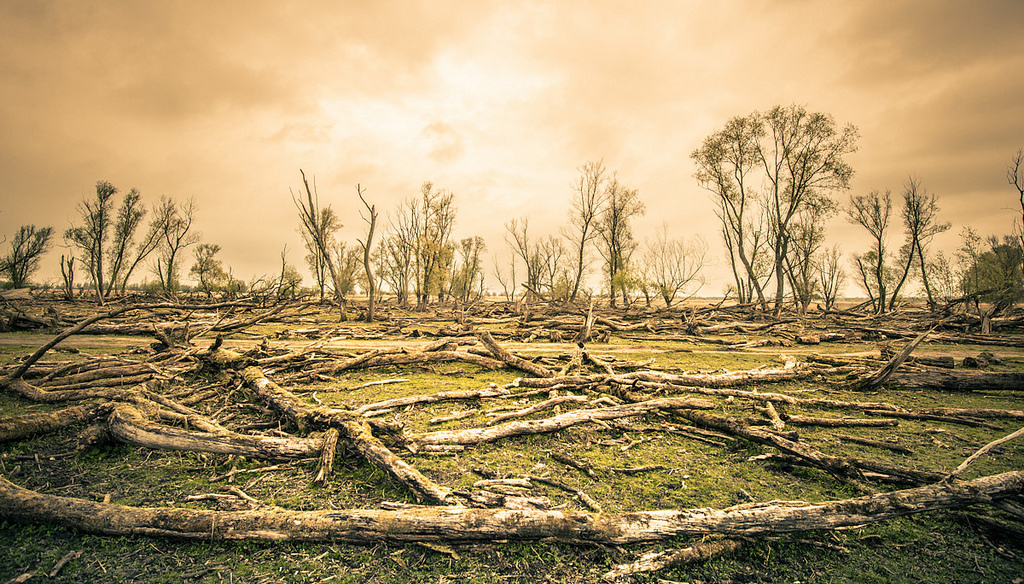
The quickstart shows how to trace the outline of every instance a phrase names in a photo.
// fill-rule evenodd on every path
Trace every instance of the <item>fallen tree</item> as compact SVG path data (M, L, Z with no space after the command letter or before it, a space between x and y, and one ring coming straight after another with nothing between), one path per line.
M831 529L859 525L936 510L992 503L1024 493L1024 472L1014 471L961 482L943 482L916 488L827 502L777 501L718 509L653 510L628 513L591 513L582 511L483 509L460 507L417 507L395 510L360 509L313 511L296 511L274 508L232 512L178 508L139 508L44 494L24 489L0 477L0 520L29 524L50 523L93 533L193 539L206 541L233 540L306 541L368 543L379 542L533 540L548 538L575 543L634 544L684 536L723 535L744 536Z

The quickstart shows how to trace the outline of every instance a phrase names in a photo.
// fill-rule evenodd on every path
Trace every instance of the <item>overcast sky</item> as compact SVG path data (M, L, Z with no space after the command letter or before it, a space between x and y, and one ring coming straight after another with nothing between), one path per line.
M534 234L556 233L569 207L570 187L581 164L601 158L625 185L638 189L649 213L636 226L641 235L667 222L671 234L705 236L720 263L724 262L712 201L694 180L690 152L731 117L794 102L860 128L852 193L891 188L897 194L910 173L938 195L943 217L954 224L942 246L954 247L961 226L971 224L984 234L1008 233L1019 203L1005 179L1006 166L1024 140L1024 2L939 0L576 2L422 2L102 1L0 0L0 233L10 237L20 224L53 225L60 234L75 218L75 205L105 179L124 191L135 186L150 204L163 195L195 198L203 240L222 245L222 258L240 278L274 272L285 244L292 264L303 265L296 213L289 191L300 186L299 168L315 178L322 202L332 204L344 221L343 237L353 241L362 230L355 184L385 213L428 181L453 192L459 210L456 236L482 235L493 252L504 253L503 224L513 217L528 216ZM848 252L868 247L867 236L838 216L829 232ZM55 249L35 280L59 280ZM715 275L704 293L719 294L726 281Z

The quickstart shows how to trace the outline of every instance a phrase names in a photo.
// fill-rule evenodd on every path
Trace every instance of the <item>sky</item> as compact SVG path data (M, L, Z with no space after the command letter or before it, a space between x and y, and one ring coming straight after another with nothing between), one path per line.
M76 220L76 207L104 179L124 191L136 187L150 205L164 195L197 202L196 226L204 241L221 245L221 258L240 279L276 272L284 248L290 263L302 266L304 256L292 194L301 187L300 168L314 180L322 203L332 205L345 224L339 236L353 243L364 231L355 184L382 213L382 228L398 202L416 194L425 180L453 193L458 212L455 237L483 236L492 255L505 262L504 223L528 216L531 234L556 234L566 220L572 184L587 161L603 160L624 185L638 190L648 212L634 224L640 238L665 225L673 237L703 236L711 245L706 294L718 295L728 282L713 201L696 181L690 153L731 117L791 104L830 114L840 124L854 124L860 131L859 150L848 158L856 172L848 195L890 189L897 195L911 174L938 197L942 218L954 224L936 246L952 250L965 224L984 234L1007 234L1020 211L1015 191L1006 182L1007 164L1024 142L1024 3L1017 0L862 0L570 1L322 1L207 0L145 1L0 0L0 235L11 236L21 224L51 225L60 234ZM868 235L838 215L829 223L830 240L850 252L868 249ZM35 280L59 281L60 240Z

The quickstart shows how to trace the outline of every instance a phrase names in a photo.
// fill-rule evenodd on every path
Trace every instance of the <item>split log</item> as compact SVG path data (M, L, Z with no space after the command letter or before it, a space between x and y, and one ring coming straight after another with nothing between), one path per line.
M932 331L930 330L919 335L900 352L893 357L889 362L872 375L857 382L854 386L858 389L868 391L872 391L883 385L889 380L900 365L909 357L911 353Z
M620 581L628 581L632 575L645 572L658 571L688 563L701 561L736 551L741 547L743 541L735 539L722 539L697 543L691 547L680 549L675 549L645 554L632 563L613 566L612 570L602 575L602 580L611 582Z
M325 486L333 470L334 459L336 454L339 432L336 428L330 428L325 432L320 460L318 466L317 474L313 481L314 484Z
M482 509L459 507L414 508L395 510L349 510L293 511L277 508L236 511L218 511L183 508L140 508L37 493L0 478L0 519L20 524L56 524L82 531L110 535L137 535L210 541L227 540L250 540L369 543L377 542L533 540L550 538L568 542L619 545L664 540L671 537L712 535L751 536L856 526L930 511L992 503L1024 493L1024 472L1015 471L961 482L940 483L909 489L821 503L779 502L714 509L659 510L628 513L591 513L582 511Z

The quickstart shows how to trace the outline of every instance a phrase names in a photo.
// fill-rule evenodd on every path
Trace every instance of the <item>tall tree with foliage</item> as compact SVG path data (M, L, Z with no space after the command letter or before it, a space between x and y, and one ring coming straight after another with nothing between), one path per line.
M114 197L117 192L117 188L107 181L98 181L96 186L94 199L87 198L79 203L78 208L81 223L66 230L64 238L81 252L84 264L93 284L98 303L103 304L105 295L104 279L105 275L104 261L106 254L106 244L110 235L110 228L114 219L113 214Z
M936 196L925 189L918 178L910 177L904 185L903 204L901 211L905 232L905 242L900 250L901 269L889 301L889 310L894 308L900 292L915 265L920 274L930 308L934 308L934 297L931 284L928 278L930 265L926 260L928 247L935 235L950 229L950 224L937 221L938 209Z
M65 240L78 249L100 303L117 287L123 293L133 272L160 245L160 237L164 228L159 215L152 220L146 233L136 242L136 236L146 214L139 191L133 188L125 195L116 211L114 207L118 189L105 180L96 183L95 198L85 198L78 206L80 223L65 231Z
M690 154L697 167L695 176L699 184L713 194L717 205L716 212L722 224L721 233L726 246L737 293L741 303L756 300L763 308L767 308L757 257L764 247L766 237L764 221L751 220L750 214L758 211L751 208L758 204L758 193L755 186L757 168L756 117L752 115L730 118L724 128L705 138L701 146Z
M38 269L41 258L51 247L52 227L44 227L38 228L34 225L23 225L10 241L10 250L4 257L0 258L0 271L7 277L13 288L20 288L25 286L34 272Z
M790 227L802 211L808 208L827 206L831 201L831 192L848 189L854 171L844 157L856 151L857 129L850 124L840 128L829 114L807 111L804 107L793 105L787 107L777 106L765 113L755 114L755 149L767 187L764 195L768 211L771 230L769 242L774 254L776 288L775 295L775 314L780 313L783 302L786 280L785 261L793 235Z
M229 278L228 274L224 271L222 262L216 256L222 248L217 244L201 243L193 249L194 262L190 269L190 275L199 283L199 290L205 293L209 298L212 293L225 284Z

